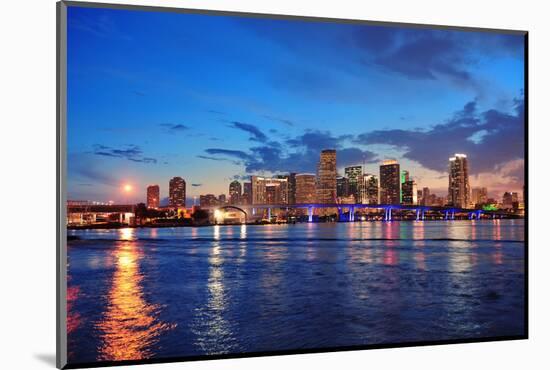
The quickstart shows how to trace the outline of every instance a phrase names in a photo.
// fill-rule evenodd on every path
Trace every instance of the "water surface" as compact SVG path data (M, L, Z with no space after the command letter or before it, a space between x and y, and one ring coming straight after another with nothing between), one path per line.
M68 231L82 239L68 242L68 346L70 363L264 351L520 335L524 334L524 225L522 220L492 220L488 221L371 222L316 224L158 228Z

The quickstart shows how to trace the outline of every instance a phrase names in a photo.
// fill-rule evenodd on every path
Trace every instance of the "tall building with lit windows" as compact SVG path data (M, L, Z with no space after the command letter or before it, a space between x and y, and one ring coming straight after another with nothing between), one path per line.
M367 173L363 175L361 190L361 203L366 204L379 204L379 188L378 179L375 175Z
M472 188L471 193L471 201L474 206L479 205L486 204L488 200L488 195L487 188L485 187L475 187L477 188Z
M180 177L173 177L169 182L169 207L185 207L186 189L186 183L184 179Z
M346 177L337 177L337 197L339 198L344 197L348 197L349 195L349 179Z
M252 204L252 186L251 182L244 182L243 185L243 192L241 200L242 205L243 204L248 205Z
M401 176L399 163L393 159L384 160L380 167L380 204L394 204L396 205L401 203Z
M296 202L296 173L290 173L288 177L288 204L295 204Z
M269 178L257 176L251 176L252 204L288 204L288 180L285 175L274 178Z
M160 202L160 189L159 185L151 185L147 187L147 208L159 208Z
M229 185L229 203L235 205L235 204L239 204L241 203L242 191L242 187L240 182L236 180L233 180Z
M308 204L316 202L316 176L313 174L302 173L300 174L296 174L295 178L296 180L296 204Z
M337 177L336 156L336 150L330 149L324 149L321 153L317 171L317 175L316 198L319 203L336 203L337 184L336 181Z
M266 193L265 178L257 176L250 176L251 190L251 204L266 204Z
M466 154L457 154L449 158L449 176L448 199L448 204L455 207L466 208L470 208L470 190L469 179L468 162Z
M361 202L362 183L363 177L363 171L362 166L351 166L344 168L345 176L348 180L348 195L353 195L356 203Z
M418 204L418 198L417 185L415 181L410 179L402 183L402 204L409 205L414 205Z

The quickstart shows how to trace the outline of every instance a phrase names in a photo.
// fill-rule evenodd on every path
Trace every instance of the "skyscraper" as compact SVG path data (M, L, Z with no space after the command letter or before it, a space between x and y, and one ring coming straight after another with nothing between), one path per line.
M428 187L424 187L422 190L422 205L427 206L433 205L431 203L431 199L430 190Z
M455 156L449 158L449 177L448 200L449 204L455 207L466 208L470 208L470 192L467 155L463 154L455 154Z
M234 204L233 205L241 203L241 199L242 187L240 182L236 180L233 180L229 185L229 198L230 204Z
M200 195L200 206L202 207L215 206L219 205L219 201L217 197L213 194L207 194L205 195Z
M337 177L337 197L348 197L349 195L349 179L346 177Z
M309 174L303 173L295 175L296 183L296 204L301 204L316 203L316 178L314 174Z
M473 205L475 205L486 204L488 199L487 188L485 187L475 187L477 188L472 188L472 195L471 200Z
M147 187L147 207L150 208L158 208L160 204L160 190L159 185L151 185Z
M296 173L290 173L288 177L288 204L295 204L296 202Z
M391 159L389 160L385 160L380 166L380 204L400 204L401 192L400 164L395 160Z
M410 180L409 175L410 175L408 170L401 170L401 181L400 179L401 185L401 189L400 202L403 203L404 203L403 198L403 184L408 181Z
M337 175L336 160L336 150L330 149L326 149L321 152L318 168L316 192L316 198L319 203L336 203L336 179Z
M288 178L282 175L274 178L268 178L256 176L251 176L252 200L252 204L288 204ZM267 192L269 189L269 200Z
M517 192L505 192L503 195L502 199L502 203L504 208L512 208L519 203L519 199L518 194Z
M220 205L223 205L227 203L227 198L225 194L220 194L218 197L218 201Z
M418 204L417 193L417 185L415 181L410 179L402 183L402 203L406 205L414 205Z
M288 180L287 176L281 175L274 178L265 178L266 194L266 203L271 204L288 204Z
M172 207L185 207L186 189L186 183L184 179L180 177L173 177L169 182L169 205Z
M379 190L378 179L375 175L371 174L364 174L362 182L361 201L364 204L379 204Z
M252 186L251 182L244 182L243 185L242 204L246 204L248 205L252 204Z
M349 182L349 190L348 195L353 195L357 203L361 202L361 197L363 174L362 166L352 166L350 167L346 167L344 171L345 173L345 177L347 177Z
M266 193L265 180L263 177L255 176L251 176L251 200L252 200L251 204L266 204Z

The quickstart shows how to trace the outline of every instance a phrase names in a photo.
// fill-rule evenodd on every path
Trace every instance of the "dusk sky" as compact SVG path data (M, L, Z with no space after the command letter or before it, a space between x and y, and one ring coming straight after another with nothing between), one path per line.
M68 199L103 201L145 201L145 187L150 184L160 184L162 199L168 196L168 180L176 175L186 179L188 198L202 194L227 194L229 182L253 174L267 175L294 172L315 172L321 149L336 148L339 173L345 166L365 164L365 171L378 175L381 160L395 157L417 182L419 188L427 186L440 196L446 196L448 160L454 153L465 153L469 157L471 186L487 186L490 195L500 197L504 191L521 191L523 184L524 116L523 112L524 48L522 35L287 20L68 7ZM125 182L134 185L135 193L128 197L120 191Z

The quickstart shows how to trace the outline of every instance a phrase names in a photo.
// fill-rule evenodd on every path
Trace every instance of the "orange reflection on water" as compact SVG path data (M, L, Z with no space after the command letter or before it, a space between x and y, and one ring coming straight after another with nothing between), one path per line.
M113 254L116 262L116 266L110 291L108 295L108 305L102 320L95 326L101 333L102 344L99 349L98 360L133 360L150 358L153 354L150 347L157 342L161 333L177 326L160 322L157 318L160 306L148 303L144 297L141 285L143 278L139 268L139 261L142 255L133 242L121 242Z
M67 304L67 334L70 334L72 332L80 325L81 317L79 313L73 310L74 303L77 299L80 293L80 286L67 286L67 299L66 297Z

